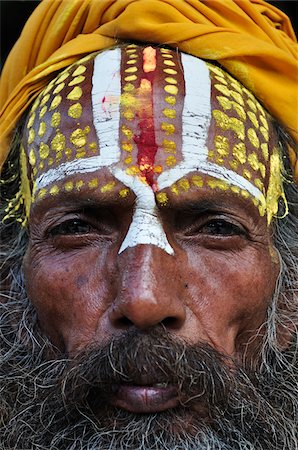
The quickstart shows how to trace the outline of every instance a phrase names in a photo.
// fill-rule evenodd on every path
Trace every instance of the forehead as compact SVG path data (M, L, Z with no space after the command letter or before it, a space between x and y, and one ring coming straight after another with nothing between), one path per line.
M48 85L36 101L29 115L24 136L24 143L29 163L29 169L34 195L40 198L65 190L76 189L77 183L82 184L87 173L90 186L98 187L100 182L96 175L100 169L107 168L113 176L128 186L139 181L156 192L169 187L179 192L176 183L185 177L198 188L204 183L211 189L228 190L251 199L263 215L266 210L264 193L270 184L271 157L276 153L276 139L266 113L251 93L220 68L194 57L167 49L129 45L85 58L62 73ZM77 179L75 184L70 179L73 175ZM91 181L89 175L95 173Z

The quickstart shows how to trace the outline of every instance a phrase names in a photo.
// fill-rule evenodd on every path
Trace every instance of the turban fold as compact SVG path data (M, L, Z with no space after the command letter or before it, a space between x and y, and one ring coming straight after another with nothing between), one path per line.
M0 145L0 166L7 157L10 137L12 130L23 113L32 101L47 84L56 72L71 64L86 54L110 47L122 41L139 41L156 43L176 47L185 52L204 59L217 61L255 95L264 106L286 129L297 142L298 138L297 55L297 42L288 17L276 8L262 0L79 0L43 0L29 19L8 58L2 73L0 84ZM294 169L298 181L298 163Z

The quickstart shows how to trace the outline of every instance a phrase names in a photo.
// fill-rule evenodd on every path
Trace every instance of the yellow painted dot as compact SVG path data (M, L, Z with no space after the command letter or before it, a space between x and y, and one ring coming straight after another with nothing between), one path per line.
M173 55L169 52L161 52L163 57L165 58L169 58L172 59L173 57Z
M172 96L166 96L165 99L166 102L171 105L175 105L176 103L176 97Z
M262 143L261 146L262 153L265 160L268 161L269 156L269 152L268 145L267 143Z
M248 105L253 112L256 113L257 111L256 103L251 99L248 99L247 102Z
M38 198L41 199L45 197L47 193L47 189L43 188L42 187L38 193Z
M225 191L229 189L229 187L225 181L221 180L214 179L210 179L207 181L207 185L213 189L219 188L217 189L223 190Z
M71 133L70 140L76 147L81 148L86 145L87 140L86 139L85 131L82 129L79 128L77 129Z
M116 183L117 182L114 181L110 182L101 187L100 190L103 193L112 191L116 184Z
M68 86L73 86L81 83L85 80L85 76L81 75L76 77L68 83Z
M126 164L131 164L132 162L132 157L130 156L126 158L125 157L124 162Z
M261 175L264 179L266 175L266 169L264 164L263 163L259 163L259 169L261 173Z
M75 103L69 107L68 112L69 117L77 119L80 118L80 117L82 113L82 105L79 103Z
M29 153L29 162L31 166L34 166L36 164L36 160L35 153L33 149L31 149Z
M163 115L168 118L172 119L176 118L176 111L173 109L168 108L164 108L163 111Z
M174 133L175 131L175 126L172 124L167 123L163 122L161 125L161 129L168 135L170 135Z
M123 112L123 116L126 120L130 121L134 119L135 115L133 111L129 109Z
M233 150L232 152L235 158L242 164L244 164L246 161L246 148L244 143L243 142L239 142L241 143L234 145Z
M264 183L258 178L257 177L254 181L255 186L260 190L263 192L264 188Z
M50 195L57 195L59 192L59 187L56 185L55 185L51 187L49 191Z
M70 75L68 71L63 73L57 78L59 79L57 79L55 84L57 85L66 80Z
M223 112L219 110L213 110L212 113L213 116L216 121L217 125L224 130L232 130L240 140L244 141L245 137L245 130L243 121L240 120L234 117L230 117Z
M91 179L88 183L88 187L93 189L98 187L99 183L97 178L95 178Z
M54 162L53 158L50 157L50 159L49 157L47 161L48 165L49 166L53 165Z
M165 68L164 70L163 68L163 72L170 75L177 75L177 71L174 69L169 68Z
M230 95L234 98L237 103L243 106L244 106L244 103L243 96L237 92L233 90L231 90L230 93Z
M242 197L247 199L248 197L249 199L250 195L246 190L242 189L241 190L241 195Z
M190 184L188 180L189 179L183 178L178 181L179 188L180 187L185 191L189 190L190 188Z
M168 84L172 84L176 85L177 84L177 80L175 78L171 77L166 77L165 80Z
M215 84L214 87L220 92L227 97L230 97L230 91L227 86L224 86L220 84Z
M221 83L225 85L226 85L228 84L225 78L220 76L216 75L217 76L213 77Z
M250 180L252 176L250 171L246 169L243 170L243 175L246 179Z
M34 113L39 105L40 105L40 97L38 97L33 104L32 108L31 109L31 113Z
M41 159L45 159L48 158L49 154L49 146L46 144L42 142L41 143L39 147L39 154Z
M126 50L126 52L127 54L131 54L136 52L135 48L130 48Z
M54 112L51 118L51 125L52 127L57 128L59 125L61 120L61 116L60 112Z
M164 91L169 94L172 95L177 95L178 91L178 87L173 85L167 85L164 87Z
M128 92L133 92L135 90L135 86L131 83L128 83L124 85L123 90L123 91Z
M228 156L229 154L229 141L226 137L219 135L217 135L214 140L214 143L217 151L219 155L224 156Z
M123 142L121 143L121 147L124 151L128 152L132 152L133 148L133 147L132 143L128 142Z
M67 96L67 99L70 100L76 101L80 99L82 95L82 91L81 87L77 86L75 86L72 90Z
M72 149L68 148L65 149L65 154L68 160L69 158L70 160L70 158L72 154Z
M129 93L125 93L121 95L120 99L120 103L122 107L126 107L127 108L132 107L136 107L137 103L137 101L136 97Z
M27 129L31 128L33 125L36 115L36 113L34 113L30 115L27 125Z
M85 184L83 180L78 180L77 182L76 180L75 187L76 185L76 190L80 191L81 189Z
M128 65L132 65L136 63L137 61L137 59L133 58L135 59L131 59L127 60L126 64Z
M166 206L166 205L168 202L168 198L167 194L163 192L160 192L156 194L156 199L158 203L162 206Z
M85 157L86 155L86 153L85 148L84 148L77 150L77 152L75 156L76 159L80 159Z
M236 194L240 194L240 188L237 186L231 186L231 188L230 188L232 192Z
M259 123L255 113L251 111L248 111L247 114L250 120L254 126L255 128L259 128Z
M58 94L62 91L65 86L65 83L63 82L61 83L57 86L56 87L53 92L53 94Z
M164 139L162 145L164 149L168 149L172 151L176 150L176 143L174 141L166 139Z
M173 61L169 60L164 60L164 64L167 66L174 67L175 65L175 63Z
M133 66L135 67L129 67L125 69L125 73L133 73L137 72L138 68L137 70L137 67Z
M94 152L97 150L97 146L96 142L92 142L88 145L90 149L91 150Z
M43 118L47 111L47 106L43 106L39 113L39 117L40 119Z
M248 161L253 170L257 171L259 168L259 163L258 159L257 154L253 152L254 153L250 153L247 158Z
M209 62L208 64L209 70L219 76L222 77L224 76L224 73L220 68L210 64Z
M237 171L239 165L238 161L234 160L230 160L232 161L229 161L229 164L234 171Z
M51 149L57 152L59 152L63 150L65 148L66 140L65 136L62 133L58 132L57 133L51 142Z
M62 100L62 99L61 95L56 95L52 101L50 106L49 111L51 111L59 106Z
M137 76L135 75L130 75L128 76L127 76L123 79L127 82L135 81L137 78Z
M158 174L162 173L163 169L162 166L158 165L154 167L154 172L156 173L160 173Z
M123 188L125 189L121 189L119 192L120 197L124 198L128 196L129 192L129 189L127 188Z
M69 181L65 183L64 186L65 191L69 192L73 190L74 186L74 185L72 181Z
M44 106L46 104L50 97L50 94L45 94L47 95L43 96L42 100L41 98L40 106Z
M33 140L34 142L35 137L35 133L34 129L30 129L29 132L28 139L28 143L29 145L32 144Z
M232 82L231 83L231 87L235 90L240 94L242 94L242 86L240 85L241 84L235 81L234 81Z
M269 134L267 129L265 127L261 126L260 129L261 132L263 136L266 141L267 143L269 139Z
M170 191L176 195L179 195L179 190L176 184L173 184L170 189L172 190Z
M133 133L131 129L125 125L122 125L121 128L122 133L129 139L132 139L133 135Z
M263 127L267 130L269 129L268 120L262 115L260 115L260 120L262 124Z
M253 128L249 128L247 131L247 135L249 140L254 147L258 149L260 145L259 139L254 129Z
M83 74L84 72L85 74L86 68L84 65L79 65L72 74L72 77L76 77Z
M43 120L42 122L40 122L38 131L38 135L41 137L43 137L46 131L46 124Z
M191 177L191 181L194 186L197 187L203 187L203 178L201 176L195 175Z
M126 173L129 175L136 175L140 174L140 170L138 166L133 166L131 167L130 167L126 169Z

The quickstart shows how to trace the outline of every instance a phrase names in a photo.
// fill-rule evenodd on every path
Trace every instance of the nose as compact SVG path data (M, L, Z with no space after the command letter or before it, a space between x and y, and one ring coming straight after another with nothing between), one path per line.
M126 329L133 327L144 330L159 324L170 330L178 330L183 327L186 315L183 302L179 294L180 290L178 286L177 268L174 261L175 257L154 246L148 245L140 245L128 249L119 256L120 264L119 263L120 278L117 297L111 307L109 317L112 327Z

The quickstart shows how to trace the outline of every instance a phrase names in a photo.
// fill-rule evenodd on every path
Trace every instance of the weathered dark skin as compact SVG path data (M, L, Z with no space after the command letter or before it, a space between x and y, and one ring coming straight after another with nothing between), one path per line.
M30 217L30 243L24 262L25 277L29 296L36 308L41 326L55 345L71 354L91 345L99 344L131 327L145 330L161 322L173 334L187 339L192 343L206 341L228 354L235 356L237 351L243 351L241 345L254 335L265 319L267 308L273 294L278 272L278 266L270 254L270 229L267 225L266 217L260 217L259 213L249 200L245 200L236 195L205 188L174 196L168 188L169 203L168 207L160 207L160 216L169 241L175 252L174 257L153 245L140 245L127 249L119 255L118 251L130 224L134 205L134 193L125 199L119 198L117 186L114 191L105 195L86 189L62 197L46 198L35 203ZM82 224L82 231L66 235L51 236L50 232L57 225L77 218ZM184 213L189 209L189 202L204 207L207 201L214 205L212 211ZM209 223L217 220L222 221L223 230L213 235ZM104 171L98 171L99 177L105 177ZM238 227L231 230L229 223Z

